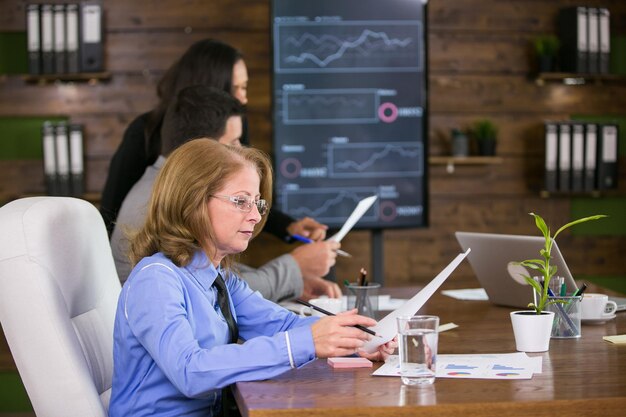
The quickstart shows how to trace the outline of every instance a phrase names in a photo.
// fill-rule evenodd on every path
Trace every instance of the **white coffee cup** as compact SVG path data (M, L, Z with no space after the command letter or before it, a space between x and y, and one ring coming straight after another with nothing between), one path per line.
M342 310L342 299L338 298L321 297L319 298L309 300L309 303L315 306L334 314L339 314ZM327 316L326 315L313 309L305 306L300 309L300 315L311 315L321 317Z
M599 320L612 318L617 308L616 302L608 300L608 296L604 294L594 293L585 293L582 298L581 311L581 320Z

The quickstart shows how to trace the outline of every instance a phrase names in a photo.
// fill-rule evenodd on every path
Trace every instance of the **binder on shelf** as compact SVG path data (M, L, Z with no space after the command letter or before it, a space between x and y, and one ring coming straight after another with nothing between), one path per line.
M58 195L56 184L57 184L56 174L57 170L56 166L55 143L55 130L52 122L47 121L43 123L42 130L42 138L43 158L45 185L46 191L48 195Z
M78 4L67 4L65 9L66 15L66 40L67 62L67 73L76 73L80 72L79 49L79 27Z
M611 51L610 44L610 11L606 8L598 8L599 24L599 73L604 74L608 74L610 71L610 55Z
M57 190L57 195L64 196L70 196L70 176L69 145L69 141L66 122L59 122L55 128L55 136L56 166L57 170L56 174L57 184L56 182Z
M572 155L571 162L571 192L582 192L584 188L584 155L585 145L584 141L585 137L584 129L584 125L580 123L573 123L571 126L571 141L572 145L571 154Z
M571 190L571 127L569 123L559 123L558 165L558 191L567 192Z
M41 51L40 28L40 19L39 4L27 4L27 13L26 17L27 21L27 44L29 64L29 74L33 75L37 75L41 74Z
M102 6L100 2L95 2L89 1L80 3L80 59L82 72L99 72L104 70L103 59L102 18Z
M51 4L42 4L40 8L41 28L41 49L42 53L41 57L42 61L42 74L50 74L54 73L54 40L53 9Z
M558 184L557 180L558 176L557 171L558 141L558 124L551 122L545 122L545 129L545 189L549 192L554 192L558 190Z
M560 51L560 57L561 71L565 72L580 73L586 73L588 70L588 20L586 7L574 7L570 8L560 9L558 17L558 31L561 44Z
M599 22L598 9L594 7L587 7L588 17L588 73L594 74L599 72L599 57L600 53L599 28Z
M59 74L63 74L67 72L66 63L67 56L66 37L66 25L65 4L56 4L53 6L54 28L54 51L55 73Z
M597 169L598 175L598 188L602 190L616 188L618 176L618 126L614 124L605 124L600 125L599 138Z
M84 165L83 142L83 130L81 125L73 124L69 128L70 160L70 172L71 194L74 196L82 196L84 193Z
M584 191L592 191L597 189L596 173L597 151L597 133L598 125L591 123L585 124L585 153L584 176Z

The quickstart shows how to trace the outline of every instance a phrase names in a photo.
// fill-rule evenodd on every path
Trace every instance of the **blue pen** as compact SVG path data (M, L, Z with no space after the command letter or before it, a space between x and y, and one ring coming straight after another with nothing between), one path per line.
M297 235L293 234L295 235L291 235L292 238L301 242L308 243L313 243L314 241L306 237L299 235ZM336 252L338 255L346 257L350 257L353 256L346 252L339 249L337 249Z
M560 303L555 303L556 309L557 307L558 312L564 320L565 320L573 335L580 334L576 325L569 316L568 314ZM551 297L556 297L553 291L548 287L548 295Z

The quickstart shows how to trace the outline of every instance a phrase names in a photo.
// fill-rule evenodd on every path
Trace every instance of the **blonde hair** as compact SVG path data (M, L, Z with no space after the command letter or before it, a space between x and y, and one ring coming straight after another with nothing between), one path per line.
M226 146L207 138L191 140L177 148L167 159L156 178L148 204L145 223L131 238L129 252L129 256L133 265L146 256L161 252L181 268L188 265L196 251L202 250L202 242L214 240L211 223L220 219L210 219L206 206L211 195L219 191L234 174L251 165L255 168L260 178L260 194L271 206L272 176L271 164L266 154L257 149ZM266 220L264 215L261 221L255 228L254 237L260 232ZM220 263L224 267L231 267L232 261L229 256ZM215 254L208 254L210 259Z

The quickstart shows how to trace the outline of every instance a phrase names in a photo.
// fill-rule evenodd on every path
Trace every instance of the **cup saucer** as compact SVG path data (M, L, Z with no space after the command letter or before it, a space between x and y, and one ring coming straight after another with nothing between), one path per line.
M601 324L613 319L617 316L616 315L615 313L609 316L599 318L581 319L581 322L585 324Z

